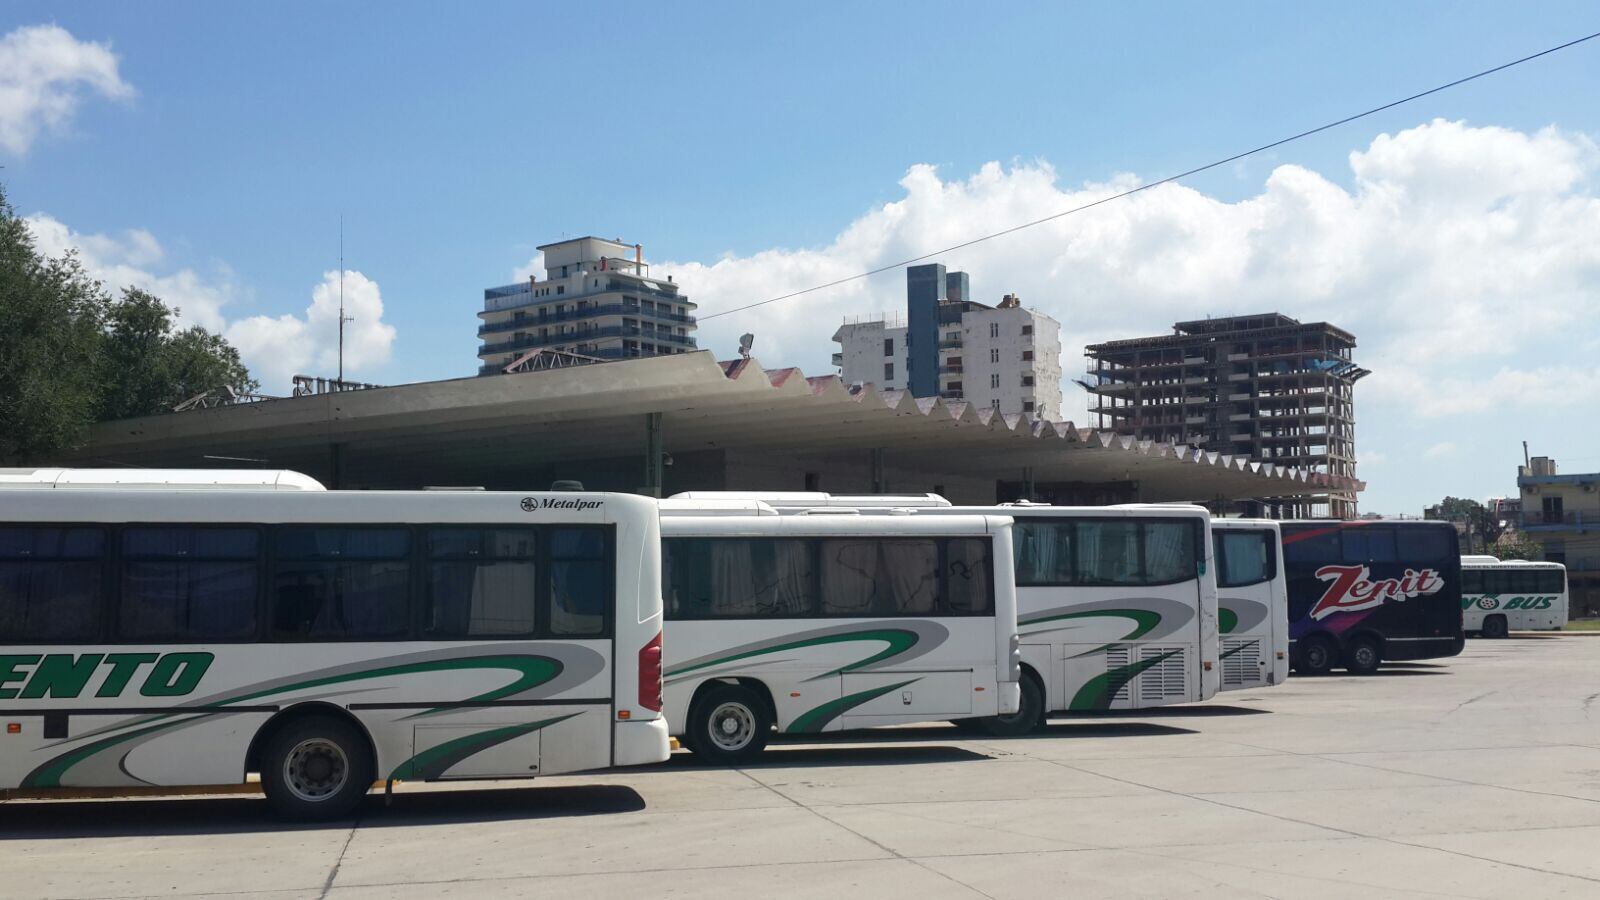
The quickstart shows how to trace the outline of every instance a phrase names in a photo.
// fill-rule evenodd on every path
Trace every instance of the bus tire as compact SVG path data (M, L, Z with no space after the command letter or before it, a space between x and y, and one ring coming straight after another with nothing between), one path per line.
M991 736L1002 737L1020 736L1034 731L1043 725L1045 717L1043 689L1037 678L1030 673L1025 673L1020 680L1020 700L1018 712L1014 714L985 717L977 720L981 728Z
M1296 671L1303 675L1325 675L1332 671L1337 661L1338 653L1332 640L1322 635L1314 635L1298 641Z
M763 751L768 741L773 723L762 698L749 688L735 684L718 684L709 687L694 705L686 727L685 743L700 760L710 763L736 765L753 759Z
M1346 670L1351 674L1366 675L1376 672L1381 664L1381 651L1378 643L1374 638L1367 636L1358 636L1347 642L1343 654L1343 659Z
M267 800L276 813L285 818L304 821L322 821L339 818L350 814L367 794L375 780L375 762L364 735L348 721L331 716L317 715L298 719L277 730L267 742L262 755L261 780Z
M1481 635L1486 638L1498 639L1508 637L1509 629L1506 616L1498 614L1488 616L1484 619L1481 628Z

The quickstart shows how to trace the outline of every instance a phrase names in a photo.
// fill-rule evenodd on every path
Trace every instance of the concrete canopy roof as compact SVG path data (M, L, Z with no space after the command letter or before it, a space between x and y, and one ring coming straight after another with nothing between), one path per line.
M897 463L970 476L1014 480L1029 466L1037 483L1139 481L1144 500L1285 497L1365 487L1360 482L1238 459L1185 446L1157 443L977 408L968 403L846 386L838 376L807 377L796 368L765 370L753 359L721 363L701 352L548 370L287 398L103 423L74 458L87 462L161 466L236 465L242 459L281 468L324 469L333 444L367 483L395 486L454 483L481 473L510 472L531 465L645 454L644 414L660 412L666 452L677 454L713 449L827 454L880 448Z

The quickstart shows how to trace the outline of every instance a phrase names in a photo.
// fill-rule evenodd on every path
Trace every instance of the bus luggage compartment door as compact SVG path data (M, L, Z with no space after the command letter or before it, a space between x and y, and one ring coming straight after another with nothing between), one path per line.
M968 715L972 713L973 674L971 670L954 671L891 671L864 673L846 673L843 677L844 702L851 705L844 711L843 720L848 725L851 719L917 716L924 718L939 718Z
M522 726L487 723L486 724L418 725L414 727L411 771L401 777L425 781L480 778L534 777L540 773L541 730L528 731Z

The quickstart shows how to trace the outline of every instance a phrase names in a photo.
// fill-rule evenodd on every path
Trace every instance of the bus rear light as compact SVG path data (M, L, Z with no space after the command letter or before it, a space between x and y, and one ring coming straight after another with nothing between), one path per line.
M6 725L6 732L9 734L21 734L21 723L13 722Z
M981 686L977 686L974 688L975 692L981 692L985 691L985 687Z
M662 633L658 632L639 652L638 669L638 704L646 709L659 713L663 708L662 663Z
M618 711L617 715L619 719L626 720L631 719L631 710L625 709Z
M1203 671L1212 671L1213 667L1213 661L1207 660L1203 662Z

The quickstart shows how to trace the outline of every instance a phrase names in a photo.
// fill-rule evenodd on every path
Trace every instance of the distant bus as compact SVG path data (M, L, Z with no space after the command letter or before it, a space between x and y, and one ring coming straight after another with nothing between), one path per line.
M58 788L142 788L243 783L256 771L272 807L293 818L323 819L348 813L377 781L518 778L662 761L671 753L662 707L659 533L656 505L644 497L595 493L331 492L295 473L54 471L0 474L0 789L42 793Z
M665 699L669 729L698 757L731 764L760 754L773 730L794 734L942 720L989 717L1017 710L1019 671L1009 518L972 516L946 518L848 515L778 516L769 508L739 512L736 502L720 502L708 512L698 500L668 500L661 502L666 613Z
M1270 520L1213 518L1212 527L1218 596L1221 676L1219 689L1224 691L1278 685L1286 681L1289 670L1288 602L1287 587L1278 522Z
M850 496L811 492L773 493L702 492L684 496L706 499L756 499L790 515L821 509L851 509L897 518L985 515L1011 516L1022 663L1021 701L1018 713L972 722L997 735L1021 734L1042 726L1048 713L1133 709L1202 701L1213 697L1219 688L1217 588L1211 558L1210 516L1204 508L1185 504L1128 505L1112 507L1057 507L1023 502L986 507L955 507L938 495Z
M1281 523L1283 550L1288 579L1291 664L1301 674L1324 674L1339 666L1359 675L1376 671L1383 662L1455 656L1464 646L1461 609L1461 566L1456 532L1452 524L1440 522L1365 520L1342 521L1320 520Z
M1503 561L1491 556L1467 556L1462 558L1462 611L1464 632L1490 638L1504 638L1512 630L1561 630L1567 623L1569 614L1568 589L1565 566L1556 562Z

